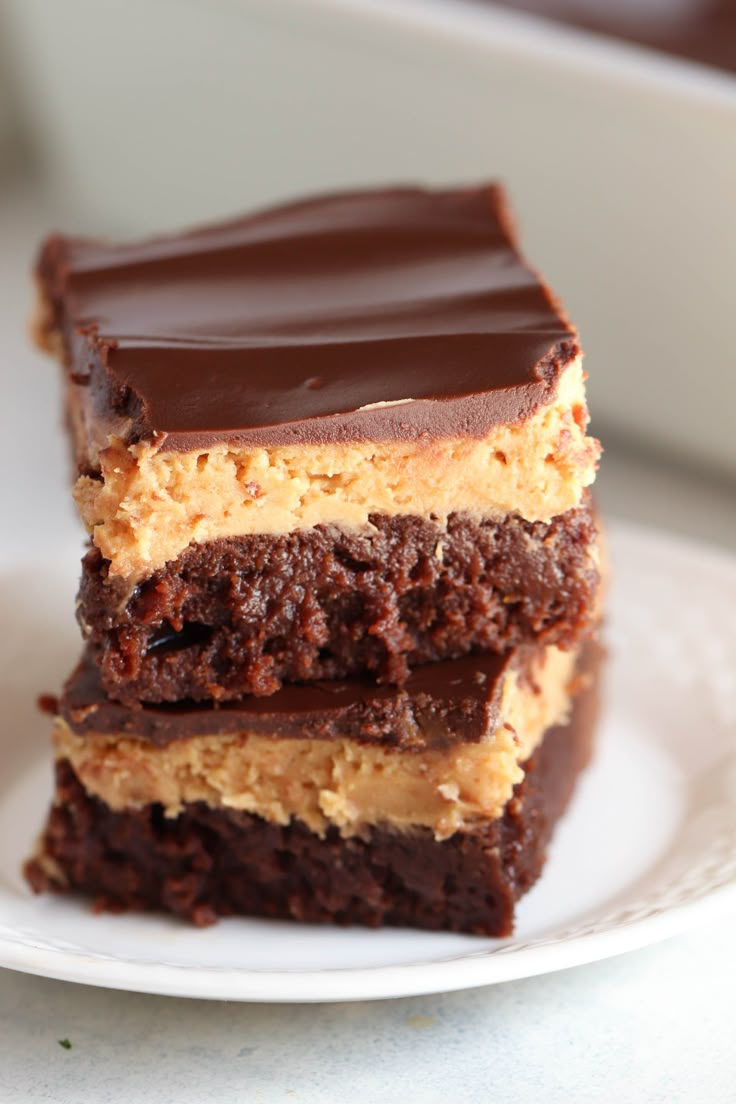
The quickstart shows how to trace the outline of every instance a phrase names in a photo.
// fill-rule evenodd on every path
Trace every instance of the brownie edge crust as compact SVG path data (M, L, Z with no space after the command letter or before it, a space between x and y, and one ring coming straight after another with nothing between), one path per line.
M569 723L549 729L541 745L525 763L525 773L501 817L438 842L430 831L394 832L376 825L361 837L342 838L334 829L319 837L296 820L284 827L244 813L212 809L202 802L188 806L177 818L167 819L158 805L114 813L102 802L87 795L68 762L59 760L56 770L56 795L37 857L26 863L25 875L34 891L75 890L94 897L97 910L163 910L204 926L221 916L242 915L373 926L389 925L503 936L512 932L515 903L540 875L553 829L569 801L578 775L589 759L598 706L596 681L577 696Z
M588 632L596 612L599 572L596 564L598 525L589 493L580 506L545 522L529 522L511 514L497 522L453 514L446 529L421 517L374 517L370 536L320 526L280 537L254 536L195 545L136 587L129 597L108 575L106 561L93 549L85 559L77 611L86 637L93 646L105 691L123 702L230 700L249 694L271 695L284 683L348 677L368 671L382 682L403 685L412 667L477 652L498 653L527 642L568 646Z

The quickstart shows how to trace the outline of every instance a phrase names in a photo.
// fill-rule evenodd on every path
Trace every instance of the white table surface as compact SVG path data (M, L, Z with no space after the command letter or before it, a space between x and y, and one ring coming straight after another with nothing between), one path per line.
M293 1101L309 1104L400 1102L407 1104L486 1102L549 1104L598 1101L721 1104L736 1100L736 959L731 918L649 949L587 967L463 993L362 1004L302 1006L251 1005L190 1001L94 989L0 970L0 1104L53 1102L57 1104L251 1102ZM49 228L48 207L26 194L6 191L0 198L0 331L1 435L6 463L0 480L4 554L23 555L51 525L61 546L79 540L64 484L65 460L54 385L24 337L30 292L23 277L38 239ZM603 511L676 531L736 550L736 489L635 454L610 442L598 485ZM49 480L49 464L58 490L28 526L13 527L13 514Z

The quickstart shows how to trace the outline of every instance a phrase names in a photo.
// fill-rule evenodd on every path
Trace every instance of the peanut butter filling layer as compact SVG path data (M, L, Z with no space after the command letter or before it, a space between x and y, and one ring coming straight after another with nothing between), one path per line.
M481 742L403 752L350 739L297 739L245 732L201 735L159 746L123 735L89 733L78 736L63 719L57 718L55 732L56 757L69 761L88 792L118 811L160 802L169 818L177 815L188 802L204 802L212 807L247 811L281 826L296 818L321 835L332 824L346 836L359 834L371 824L384 824L399 830L420 827L431 828L439 841L456 831L499 816L524 772L521 765L541 742L548 727L566 721L575 686L576 655L551 646L542 652L532 671L523 676L511 668L506 674L496 723Z
M81 475L75 487L75 501L95 544L110 563L110 574L134 583L177 557L189 544L255 534L282 534L323 524L354 530L370 530L370 514L428 516L443 524L452 512L465 512L477 518L500 518L512 512L529 521L547 521L579 504L584 489L593 482L600 450L599 442L585 435L588 421L582 364L579 358L562 373L556 399L524 421L495 425L485 437L439 438L416 441L356 442L244 448L223 442L201 451L166 451L150 441L126 446L123 436L111 436L93 448L94 427L86 424L85 411L72 405L70 420L87 470L99 468L100 476Z

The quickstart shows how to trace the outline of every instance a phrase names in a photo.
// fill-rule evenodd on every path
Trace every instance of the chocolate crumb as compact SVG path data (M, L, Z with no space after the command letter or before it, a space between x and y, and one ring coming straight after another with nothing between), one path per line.
M57 716L59 709L59 703L58 698L54 695L44 693L38 696L36 704L39 711L48 715Z

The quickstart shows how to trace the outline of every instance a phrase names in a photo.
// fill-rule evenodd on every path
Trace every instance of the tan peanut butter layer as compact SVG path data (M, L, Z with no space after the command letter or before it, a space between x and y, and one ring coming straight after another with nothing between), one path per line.
M575 678L576 655L551 646L539 652L530 670L521 675L513 666L506 669L495 723L481 741L403 751L350 739L283 738L245 731L205 734L174 741L161 746L120 733L75 733L64 719L57 718L55 732L56 757L69 761L88 792L118 811L160 802L168 816L176 816L186 804L201 801L213 807L243 810L282 825L296 818L321 835L332 824L346 836L358 834L369 825L382 824L398 829L431 828L440 840L461 829L499 816L523 774L521 765L540 743L547 728L567 720Z
M442 524L452 512L466 512L478 518L500 518L512 512L529 521L548 520L579 504L584 489L593 482L600 450L597 442L584 434L588 419L582 366L577 360L561 376L557 399L523 422L494 426L485 437L259 447L237 447L224 443L199 451L164 451L149 443L129 445L114 437L98 454L101 477L80 476L74 496L94 542L111 565L109 574L137 581L177 557L189 544L253 534L281 534L318 525L334 525L354 530L370 528L370 514L430 516Z

